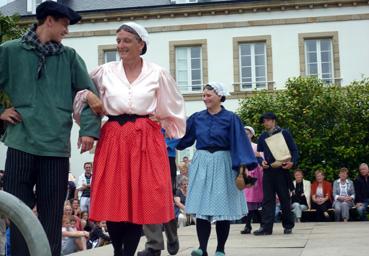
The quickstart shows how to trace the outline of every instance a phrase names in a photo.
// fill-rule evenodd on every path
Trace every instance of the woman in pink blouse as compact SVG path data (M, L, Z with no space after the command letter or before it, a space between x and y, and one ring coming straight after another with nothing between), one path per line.
M167 71L155 64L142 59L140 55L146 53L148 42L148 34L145 28L133 22L128 22L119 27L116 34L117 50L122 60L107 63L98 67L91 73L91 77L96 85L99 92L103 110L109 119L102 128L100 139L97 145L95 154L93 179L91 191L91 208L90 219L97 221L107 220L107 225L114 249L114 256L134 255L141 235L142 224L159 224L168 222L174 218L173 197L168 158L164 138L161 132L161 127L165 129L167 136L178 138L183 137L185 130L185 115L183 98L177 89L175 81ZM78 95L75 104L77 109L83 107L83 102L91 103L97 101L92 92L86 92Z

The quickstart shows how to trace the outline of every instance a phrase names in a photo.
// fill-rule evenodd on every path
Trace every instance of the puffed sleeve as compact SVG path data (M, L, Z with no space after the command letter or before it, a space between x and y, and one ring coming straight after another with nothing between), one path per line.
M176 147L176 149L181 150L183 150L193 145L196 139L196 130L195 121L197 113L193 113L187 120L186 125L186 132L184 136L178 143Z
M184 100L177 88L175 80L172 77L167 71L161 69L159 80L159 88L157 94L158 99L156 108L155 117L160 121L161 125L165 130L168 137L173 138L180 138L184 136L186 127L186 117L184 104Z
M77 92L73 103L73 117L77 124L79 125L80 123L80 119L82 111L87 105L87 95L90 90L86 89ZM94 93L98 94L97 93L101 96L103 92L102 87L102 82L103 70L102 66L99 66L93 70L90 74L90 77L94 83L98 92L93 91L95 92Z
M244 165L250 170L256 168L258 164L253 150L250 142L247 136L241 121L237 115L233 114L231 122L230 137L230 149L232 161L232 169L239 171L239 166Z

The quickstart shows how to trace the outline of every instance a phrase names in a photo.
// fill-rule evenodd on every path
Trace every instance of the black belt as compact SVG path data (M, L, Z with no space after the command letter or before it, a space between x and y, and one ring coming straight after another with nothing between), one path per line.
M205 150L211 153L213 153L219 151L226 151L230 150L228 148L220 147L206 147L204 148L199 149L201 150Z
M111 116L113 115L108 115L109 120L107 121L110 122L115 121L119 123L120 125L124 125L127 122L134 122L139 118L148 118L149 116L150 115L145 115L127 114L121 114L123 115Z

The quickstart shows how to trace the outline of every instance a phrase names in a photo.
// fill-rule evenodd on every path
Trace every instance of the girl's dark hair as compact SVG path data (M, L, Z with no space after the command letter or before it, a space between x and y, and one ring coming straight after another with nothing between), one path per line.
M134 29L129 26L128 26L124 24L120 26L116 31L116 33L118 33L123 30L124 31L128 32L134 35L135 35L137 41L140 42L144 42L144 46L141 52L141 55L145 54L147 50L147 46L146 44Z
M215 91L213 87L210 85L208 84L204 86L203 90L207 89L208 90L214 90ZM227 99L226 98L225 96L221 96L221 102L223 102ZM216 92L215 93L218 95Z

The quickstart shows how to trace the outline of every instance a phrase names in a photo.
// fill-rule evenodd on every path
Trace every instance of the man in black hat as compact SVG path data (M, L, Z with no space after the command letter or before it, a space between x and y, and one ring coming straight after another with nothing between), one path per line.
M81 18L77 13L65 6L52 1L40 3L36 10L37 24L33 24L30 28L21 38L6 42L0 46L0 88L9 96L12 106L6 109L0 105L0 119L8 123L5 133L1 140L8 146L6 162L5 166L4 187L6 191L18 197L32 209L37 204L38 216L48 238L53 256L60 255L61 247L61 227L64 201L66 197L68 180L70 149L70 134L73 122L71 117L74 96L77 91L85 89L95 91L95 87L88 75L84 62L74 49L62 45L61 41L68 32L68 26L77 23ZM99 138L100 118L93 113L87 106L81 113L81 124L78 143L82 153L92 148L95 139ZM29 255L24 239L15 225L11 224L11 256L24 256ZM32 190L36 186L35 194Z
M270 111L261 116L260 121L266 130L260 136L258 141L257 152L264 152L264 158L259 157L258 159L264 170L263 181L263 190L264 196L262 204L262 217L261 226L258 230L254 232L254 235L271 235L273 228L274 218L276 203L276 193L278 196L280 201L282 213L282 224L284 228L284 234L291 234L294 226L294 219L291 210L290 192L292 181L288 170L297 165L298 155L297 147L291 135L288 130L283 129L276 125L276 115ZM283 162L279 167L272 165L275 161L275 160L265 140L269 137L278 133L282 133L290 152L292 158Z

